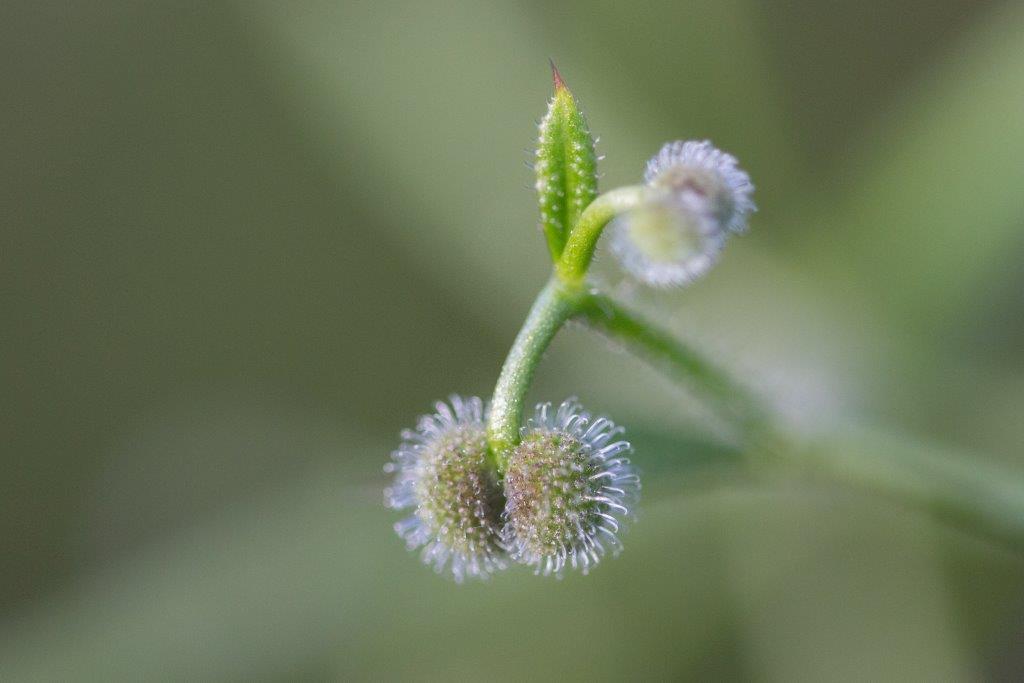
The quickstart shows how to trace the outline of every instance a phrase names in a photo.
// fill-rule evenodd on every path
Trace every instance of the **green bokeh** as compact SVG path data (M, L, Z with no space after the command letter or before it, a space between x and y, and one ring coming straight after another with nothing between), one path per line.
M614 287L771 397L803 428L865 422L906 434L924 450L938 444L1024 473L1024 115L1024 11L1019 3L942 0L759 3L752 0L623 2L341 2L123 3L9 2L0 9L0 202L4 468L0 531L0 680L21 680L923 680L1013 678L1023 664L1024 561L891 504L818 483L755 483L727 475L731 458L704 412L650 370L578 329L560 335L542 367L532 398L556 401L570 394L632 428L646 494L623 556L587 576L556 582L513 570L484 585L458 587L433 575L404 550L381 503L382 466L401 429L449 392L485 395L548 266L526 162L550 89L547 58L555 59L601 140L603 188L637 181L645 159L669 138L709 138L738 156L757 184L758 214L707 280L671 296L628 291L600 252L597 269Z

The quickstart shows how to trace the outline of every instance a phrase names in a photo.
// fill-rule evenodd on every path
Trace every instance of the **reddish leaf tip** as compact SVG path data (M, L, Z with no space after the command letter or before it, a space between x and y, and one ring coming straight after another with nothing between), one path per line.
M551 67L553 83L555 91L563 89L568 90L568 89L557 68L553 60L549 58L549 62Z

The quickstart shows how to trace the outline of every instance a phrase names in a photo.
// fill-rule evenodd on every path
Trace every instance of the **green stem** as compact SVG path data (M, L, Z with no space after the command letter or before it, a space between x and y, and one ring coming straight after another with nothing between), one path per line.
M493 394L488 421L488 440L492 456L499 472L504 473L507 452L518 443L525 396L531 383L535 370L548 346L560 328L574 313L580 290L567 285L553 276L539 294L515 340L503 366Z
M508 451L519 443L524 400L536 368L544 352L562 325L577 312L585 293L584 280L600 235L609 221L617 215L634 207L646 197L650 190L644 186L627 186L600 195L587 206L569 235L554 268L553 276L539 294L504 363L492 398L487 429L490 452L498 472L503 474Z
M1017 551L1024 551L1024 487L1016 476L966 456L946 453L937 448L920 448L882 431L850 438L833 436L805 443L783 432L778 422L750 393L683 343L600 294L588 293L578 303L577 314L585 323L628 347L632 352L664 370L675 380L698 393L740 430L749 466L760 472L772 472L780 466L857 488L926 512L951 525L998 542Z
M728 423L737 427L745 441L754 441L762 437L771 422L769 415L759 401L744 388L732 380L727 373L708 361L676 337L645 320L609 298L596 292L590 292L581 297L576 314L591 327L624 344L634 353L670 375L678 382L688 387L710 403Z
M599 238L604 228L615 216L635 207L653 191L645 186L625 186L605 193L596 198L581 215L579 220L569 236L556 267L557 276L567 283L580 284L587 273Z
M1024 551L1024 487L1016 474L967 454L949 452L938 446L921 444L890 433L861 431L855 434L833 434L801 447L791 442L786 448L774 448L770 454L801 471L845 484L888 499L897 504L926 512L934 518L956 528L993 541L1019 553Z

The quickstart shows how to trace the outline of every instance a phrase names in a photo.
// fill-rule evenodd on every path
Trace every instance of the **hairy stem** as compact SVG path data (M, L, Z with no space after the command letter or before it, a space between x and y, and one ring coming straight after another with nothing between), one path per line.
M579 292L569 287L553 276L539 294L515 340L500 373L493 396L488 421L488 440L492 456L499 472L504 473L507 451L518 444L525 396L542 356L559 329L574 314Z
M597 242L604 228L612 218L640 203L650 190L643 186L628 186L607 192L593 200L582 213L569 235L555 265L552 277L539 294L504 363L493 394L488 421L488 441L492 459L499 472L504 472L507 452L519 442L524 399L542 355L562 325L577 312L585 294L584 279L589 268ZM556 73L556 91L560 81ZM552 255L558 251L553 244Z
M761 403L743 387L731 379L727 373L711 363L676 337L652 324L604 295L594 292L588 292L582 296L577 307L577 315L591 327L624 344L633 353L643 358L707 400L726 421L739 429L743 438L748 441L756 439L767 429L771 422L769 415Z

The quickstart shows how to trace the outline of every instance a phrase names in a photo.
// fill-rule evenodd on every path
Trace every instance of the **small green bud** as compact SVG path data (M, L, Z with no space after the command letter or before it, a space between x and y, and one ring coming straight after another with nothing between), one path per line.
M593 140L586 121L579 109L573 96L552 62L554 93L539 127L539 136L534 167L541 219L541 224L553 261L560 256L569 232L574 226L582 212L593 200L597 192L596 157Z

